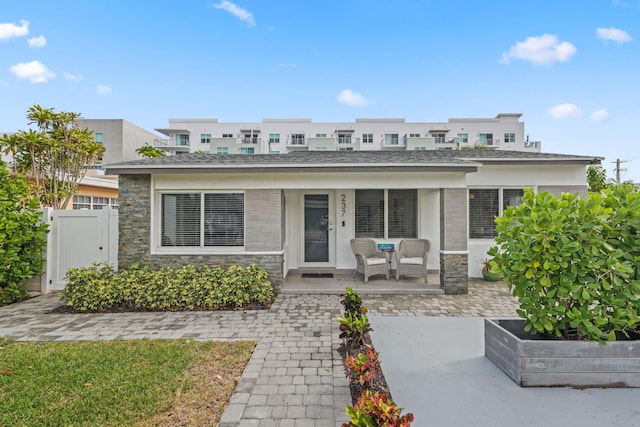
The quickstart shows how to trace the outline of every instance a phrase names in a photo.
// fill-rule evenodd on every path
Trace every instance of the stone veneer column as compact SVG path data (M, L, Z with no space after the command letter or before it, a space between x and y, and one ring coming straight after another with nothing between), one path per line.
M468 259L467 236L467 213L468 205L466 188L440 189L440 285L444 290L446 294L468 294Z

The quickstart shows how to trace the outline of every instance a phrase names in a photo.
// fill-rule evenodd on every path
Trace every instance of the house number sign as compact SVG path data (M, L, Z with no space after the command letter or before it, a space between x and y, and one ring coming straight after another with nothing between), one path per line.
M346 213L346 206L347 208L346 199L346 194L342 193L341 195L340 193L340 209L341 217L344 217Z

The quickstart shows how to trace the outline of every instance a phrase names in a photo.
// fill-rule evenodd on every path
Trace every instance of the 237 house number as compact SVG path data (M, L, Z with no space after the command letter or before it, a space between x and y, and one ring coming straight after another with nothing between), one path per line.
M344 217L346 213L347 204L346 201L346 194L340 194L340 209L341 217Z

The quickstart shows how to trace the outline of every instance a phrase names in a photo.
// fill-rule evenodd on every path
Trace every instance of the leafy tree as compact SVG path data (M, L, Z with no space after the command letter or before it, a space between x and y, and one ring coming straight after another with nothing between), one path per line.
M600 165L590 165L587 169L587 181L589 189L589 192L599 192L607 188L611 188L611 182L608 181L606 175L606 170Z
M81 114L70 112L55 112L53 108L42 108L38 104L29 108L26 116L30 125L36 125L37 130L20 131L10 135L5 134L0 139L0 150L13 156L13 172L25 174L31 194L37 196L42 206L49 206L55 209L65 209L72 197L77 191L79 183L86 174L87 168L100 158L104 151L104 147L94 140L94 133L87 128L80 128L75 121Z
M136 153L146 158L153 158L162 157L166 155L163 151L156 148L152 146L146 145L143 146L136 149Z
M6 164L0 160L0 306L6 304L26 298L26 281L42 273L43 261L42 253L46 244L47 225L40 221L41 217L38 200L34 197L30 196L26 180L21 176L11 176Z

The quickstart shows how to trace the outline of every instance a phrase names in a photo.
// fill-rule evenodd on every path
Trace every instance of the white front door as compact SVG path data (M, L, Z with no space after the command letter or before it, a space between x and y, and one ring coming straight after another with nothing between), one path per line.
M302 248L302 252L301 265L307 267L335 267L334 195L332 191L307 191L303 193L302 202L302 207L301 211L303 216L300 247Z

